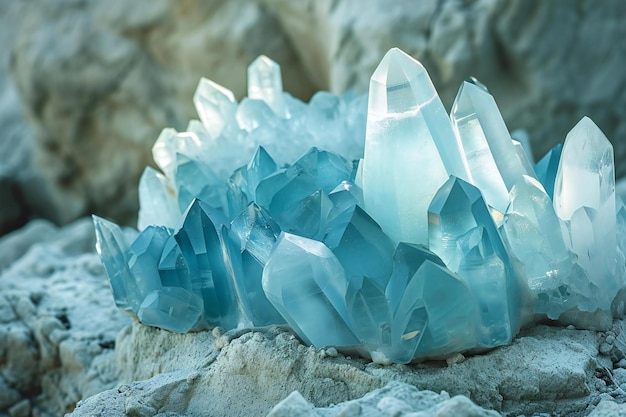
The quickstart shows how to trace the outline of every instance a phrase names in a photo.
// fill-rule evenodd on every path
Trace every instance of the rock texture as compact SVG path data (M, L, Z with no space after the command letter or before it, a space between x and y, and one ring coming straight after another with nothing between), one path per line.
M139 0L131 3L121 0L36 0L28 2L3 2L0 6L0 38L7 47L0 51L0 194L7 203L0 209L0 234L22 223L30 213L63 223L92 211L122 221L132 221L137 209L136 184L143 167L151 162L150 149L160 130L168 125L182 130L194 115L191 98L200 76L206 76L233 90L239 98L244 95L246 66L259 54L266 54L282 64L285 90L305 99L315 90L324 89L339 93L349 90L365 90L374 67L389 48L397 45L425 63L448 107L462 79L473 74L488 85L501 107L509 128L527 128L538 156L565 137L566 132L584 115L590 116L615 144L618 176L625 174L626 124L622 116L626 110L625 25L626 3L619 0L543 2L539 0L478 0L470 2L447 0L408 1L360 0L331 1L247 0ZM32 169L26 167L25 159L35 161Z
M61 229L40 221L28 225L25 229L0 238L0 416L7 412L12 416L57 416L72 410L78 400L115 386L117 378L114 356L115 338L120 329L130 321L114 307L110 290L98 258L93 252L93 229L88 218Z

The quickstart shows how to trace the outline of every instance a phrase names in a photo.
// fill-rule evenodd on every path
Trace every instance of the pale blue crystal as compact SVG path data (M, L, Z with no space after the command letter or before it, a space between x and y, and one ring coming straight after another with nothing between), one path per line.
M521 261L524 266L524 271L529 287L537 296L535 312L545 314L552 319L557 319L563 312L575 307L577 295L570 284L574 266L569 252L563 239L562 227L565 227L555 214L551 200L539 182L532 177L525 176L513 186L510 196L511 203L505 215L502 228L512 255Z
M328 196L333 206L328 216L327 229L326 234L322 241L331 249L335 248L339 243L344 231L351 219L356 205L363 205L362 190L357 186L347 181L343 181L330 192Z
M166 227L148 226L137 237L130 246L130 256L128 262L129 268L134 280L134 284L141 300L149 293L162 287L158 269L158 265L166 242L171 235Z
M135 282L127 262L130 258L130 250L128 240L119 226L109 221L94 215L92 217L94 224L96 236L96 249L110 282L115 302L117 306L128 314L135 315L142 301L137 291Z
M598 127L589 118L585 117L568 133L563 148L555 181L554 198L555 213L562 219L569 222L571 244L570 248L577 256L578 262L587 273L592 284L600 289L595 296L599 308L609 311L611 302L623 284L622 278L615 275L617 250L616 226L615 179L613 149L611 144Z
M437 190L447 179L449 174L466 177L466 166L458 143L444 108L426 71L420 63L398 49L393 47L384 57L371 78L364 160L362 170L362 179L365 208L395 242L428 243L428 229L427 210L429 202Z
M433 198L428 212L430 241L430 249L439 256L452 271L457 273L467 283L477 299L482 323L479 336L480 344L488 347L509 343L521 325L520 320L520 285L516 274L512 267L507 251L479 190L472 185L458 178L450 177Z
M211 138L219 138L225 130L234 121L237 107L237 103L233 94L231 91L212 81L202 77L194 95L193 100L198 114L206 131Z
M199 296L180 287L163 287L147 294L139 309L138 317L144 324L180 333L185 333L195 328L202 319L203 309L203 304L202 300Z
M176 287L180 287L190 291L192 287L190 272L182 252L176 240L175 236L171 235L165 243L158 266L160 278L163 286Z
M252 62L248 68L248 97L252 99L262 100L278 115L282 117L287 116L283 95L281 73L280 66L275 62L266 56L262 55Z
M351 325L355 333L367 346L374 361L381 363L410 363L414 358L441 357L476 346L477 303L466 284L445 267L437 256L423 247L400 243L394 257L393 274L389 280L386 290L368 277L352 277L346 295L346 302Z
M150 167L146 167L139 181L139 198L138 229L142 230L151 225L160 225L172 228L176 225L181 214L176 197L176 192L170 184L166 177Z
M177 164L175 174L175 180L178 190L178 205L181 212L184 212L194 199L198 199L210 205L215 208L220 209L226 205L225 198L226 191L223 183L207 165L199 161L177 153Z
M545 189L549 197L553 200L555 181L563 146L562 144L557 144L536 164L535 171L538 179Z
M360 343L346 323L348 319L344 298L347 287L346 279L343 268L333 253L323 243L283 232L280 236L273 252L263 271L263 288L267 297L287 322L305 342L319 348L327 346L345 346L356 345Z
M256 326L264 326L274 324L280 324L285 322L283 318L269 301L264 293L262 285L262 277L263 269L269 258L272 250L280 233L278 226L262 208L258 207L255 203L251 203L242 213L233 220L228 234L229 240L226 245L233 271L235 287L238 299L250 322Z
M333 248L333 252L344 268L346 278L349 282L355 277L361 277L366 276L380 288L384 289L391 274L392 268L392 257L394 250L394 245L390 238L383 232L378 224L364 211L360 207L356 206L349 222L344 230L339 244Z
M458 92L452 108L450 116L453 125L461 140L465 156L469 169L471 182L481 190L487 204L502 212L506 211L509 191L522 175L533 175L522 163L509 134L508 130L493 98L485 89L472 83L464 82ZM521 157L526 158L523 151Z
M530 139L528 132L524 129L516 129L510 133L512 139L520 143L523 149L528 161L532 164L535 162L532 150Z
M222 243L222 226L229 223L224 215L199 200L195 200L184 215L184 222L174 235L179 246L190 274L192 291L201 294L204 304L204 313L206 321L211 325L219 325L229 328L237 327L240 317L239 309L234 290L233 283L223 256Z

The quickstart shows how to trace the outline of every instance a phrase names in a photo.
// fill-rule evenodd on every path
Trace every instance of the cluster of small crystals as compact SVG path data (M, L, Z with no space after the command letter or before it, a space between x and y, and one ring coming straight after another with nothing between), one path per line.
M139 233L94 216L98 249L119 307L144 323L180 333L217 325L229 328L288 323L304 342L319 347L365 347L374 361L402 363L510 343L527 315L556 319L566 312L610 311L613 299L624 284L624 251L626 247L626 209L615 193L612 145L590 119L584 117L567 136L564 146L557 146L533 167L526 145L512 139L491 94L475 79L463 83L448 116L424 67L395 47L386 54L371 78L369 96L339 97L321 91L306 105L283 92L279 65L262 56L249 66L248 97L238 104L229 90L203 78L193 99L201 121L192 121L184 134L165 128L153 148L154 159L162 172L147 167L140 181Z

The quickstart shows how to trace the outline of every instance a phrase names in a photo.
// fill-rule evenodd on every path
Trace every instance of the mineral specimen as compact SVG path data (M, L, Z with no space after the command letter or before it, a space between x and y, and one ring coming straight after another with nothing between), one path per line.
M626 209L616 196L612 146L593 122L585 117L569 134L562 149L557 146L533 168L529 149L511 138L493 97L475 78L463 83L448 117L424 66L395 47L386 54L371 78L369 97L349 95L343 98L322 91L306 105L283 92L279 66L264 55L248 68L249 95L238 104L230 90L203 78L193 98L201 121L191 121L186 133L165 129L154 144L153 156L161 172L147 167L139 185L139 231L124 229L94 215L98 251L109 278L117 307L146 324L181 333L218 325L228 328L288 323L306 344L365 350L378 363L404 363L508 344L528 318L589 318L598 312L608 314L619 290L625 287ZM522 131L514 136L528 144Z

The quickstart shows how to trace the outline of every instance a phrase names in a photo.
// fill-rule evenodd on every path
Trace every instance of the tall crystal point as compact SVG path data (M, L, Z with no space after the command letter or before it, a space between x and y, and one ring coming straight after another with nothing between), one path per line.
M429 202L437 190L447 179L449 174L467 178L466 168L457 139L452 129L444 108L426 71L421 64L397 48L392 48L384 57L371 78L362 179L365 208L395 242L428 243L427 211Z
M554 205L556 214L563 220L569 221L569 226L571 249L577 256L577 262L587 273L592 284L600 290L595 292L601 309L608 310L611 301L621 286L621 278L615 275L615 262L617 253L616 228L615 180L613 147L603 133L588 117L584 117L567 135L563 148L556 177L554 193Z
M231 91L212 81L202 78L195 92L193 99L196 109L204 127L211 138L216 138L220 136L227 125L235 120L237 105L234 95Z
M286 107L284 102L281 73L280 66L265 55L261 55L256 60L252 62L248 68L248 97L252 99L264 100L268 105L278 116L286 116Z
M530 163L526 164L530 170L523 165L521 158L527 159L525 153L518 155L510 135L493 97L483 88L471 82L464 82L461 86L454 102L450 116L455 129L460 137L469 168L472 183L476 185L482 192L487 204L503 213L506 209L508 204L508 194L515 183L524 175L534 176Z

